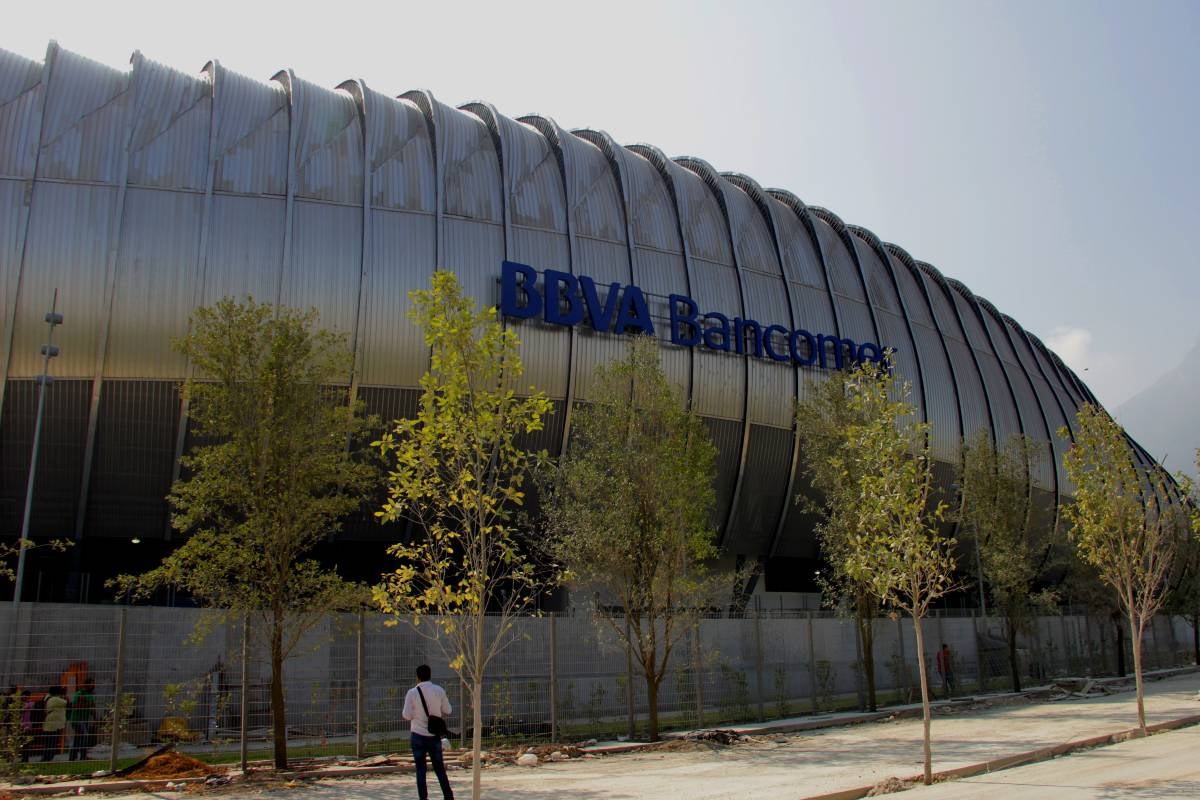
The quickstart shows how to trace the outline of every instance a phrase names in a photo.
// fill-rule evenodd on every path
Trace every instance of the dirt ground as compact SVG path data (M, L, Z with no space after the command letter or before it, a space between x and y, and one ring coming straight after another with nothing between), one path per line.
M910 776L921 770L921 720L896 719L792 734L755 733L751 740L726 746L704 742L671 745L665 749L543 764L537 767L491 766L484 771L484 795L491 800L611 799L670 798L693 800L756 797L797 799L832 791L881 783L896 776ZM963 704L935 717L933 725L934 770L952 768L1136 726L1133 692L1114 695L1006 705L980 709ZM415 796L414 777L409 773L365 779L318 780L266 787L230 787L202 792L220 800L285 797L294 800L406 798ZM1150 683L1147 687L1148 722L1153 723L1200 714L1200 674L1193 673ZM469 796L469 772L457 769L450 773L457 797ZM197 797L197 791L157 793L162 798ZM144 800L144 793L124 796L125 800ZM431 781L432 796L437 797L436 781Z

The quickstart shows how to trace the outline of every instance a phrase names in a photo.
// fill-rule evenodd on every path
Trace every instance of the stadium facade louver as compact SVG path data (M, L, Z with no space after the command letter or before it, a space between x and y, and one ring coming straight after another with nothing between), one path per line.
M893 347L921 416L931 421L941 480L950 481L962 437L982 428L999 439L1020 431L1036 442L1041 457L1031 477L1035 525L1049 527L1071 489L1062 470L1063 442L1054 434L1092 394L1052 351L981 297L871 233L743 175L718 172L699 158L669 159L651 145L620 146L600 130L565 131L548 117L507 118L482 102L452 108L420 90L389 98L356 79L326 90L283 70L263 83L210 63L198 74L183 73L134 54L128 71L106 67L51 44L42 64L0 49L0 453L0 524L6 537L19 529L34 417L44 314L56 286L67 322L60 329L33 515L33 534L79 538L66 596L80 596L80 575L127 569L171 546L165 496L190 437L177 386L189 367L169 342L184 333L191 309L232 294L320 310L323 323L348 332L354 345L359 395L372 411L391 418L412 413L428 355L406 314L408 290L425 286L435 265L453 270L478 301L497 303L503 261L641 288L660 338L669 341L669 295L689 296L700 310ZM789 501L801 487L793 405L821 369L664 342L662 363L706 422L719 449L717 526L728 554L794 566L817 557L811 522ZM624 336L528 320L519 327L528 380L556 399L559 408L535 444L558 452L568 429L570 403L587 399L594 367L623 353ZM335 543L339 552L377 552L381 532L353 522Z

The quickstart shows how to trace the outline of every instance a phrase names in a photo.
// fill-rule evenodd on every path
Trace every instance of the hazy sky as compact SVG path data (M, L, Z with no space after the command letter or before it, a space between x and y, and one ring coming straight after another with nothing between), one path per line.
M602 127L622 143L651 142L670 155L699 155L720 170L745 172L765 186L785 188L907 249L994 302L1057 350L1112 408L1176 364L1200 336L1200 269L1195 238L1200 210L1200 87L1200 2L948 2L526 3L513 0L487 3L163 3L13 3L6 11L0 46L41 60L48 40L103 62L126 67L132 50L179 68L198 70L210 59L264 80L285 66L330 88L353 76L386 93L426 87L448 104L485 99L511 117L538 111L569 127Z

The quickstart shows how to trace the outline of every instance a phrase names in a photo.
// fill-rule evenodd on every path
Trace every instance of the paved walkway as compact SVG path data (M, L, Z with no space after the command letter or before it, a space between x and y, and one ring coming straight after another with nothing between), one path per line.
M709 749L624 754L541 766L537 768L493 767L484 771L484 795L491 800L549 800L556 798L631 800L666 797L711 800L752 797L800 798L877 783L890 777L915 775L921 768L921 720L903 719L791 734L759 734L764 742ZM1132 691L1112 696L1018 705L979 711L960 711L935 716L933 724L934 769L946 770L1136 726L1136 713ZM305 800L415 797L414 781L411 773L366 780L315 781L288 792L233 791L222 798L283 797ZM1193 673L1150 683L1147 687L1148 722L1153 723L1200 714L1200 674ZM469 772L451 772L457 796L469 797ZM957 797L950 788L933 787L902 796L915 799L924 793L951 791L937 797ZM1152 795L1156 797L1200 796L1194 793ZM1174 732L1155 737L1165 741L1182 734ZM145 794L127 796L127 800L144 800ZM1186 741L1196 744L1197 739L1189 732Z
M1022 800L1082 800L1200 798L1200 762L1196 757L1200 749L1200 728L1192 727L1172 732L1078 753L1050 761L968 779L941 784L898 796L907 800L1008 800L1018 797Z

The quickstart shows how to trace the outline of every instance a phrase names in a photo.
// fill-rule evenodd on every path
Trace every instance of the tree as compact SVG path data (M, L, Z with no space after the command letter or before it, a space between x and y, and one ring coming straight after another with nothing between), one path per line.
M0 542L0 579L12 582L16 580L15 568L10 565L11 561L17 558L22 550L27 551L47 547L57 552L63 552L74 544L71 540L55 539L40 543L36 543L28 539L18 539L11 544L4 542Z
M1017 647L1017 634L1029 625L1038 609L1051 606L1057 600L1053 591L1033 592L1033 585L1045 560L1047 544L1037 540L1030 526L1029 479L1033 456L1031 445L1023 435L1015 434L998 447L994 446L988 433L982 429L964 443L958 473L962 502L958 517L963 534L974 539L979 549L982 572L977 578L988 587L995 606L1004 617L1013 692L1021 692Z
M844 538L839 566L852 586L862 586L882 604L907 613L912 617L917 649L923 711L924 783L932 781L930 733L931 717L922 621L934 601L957 588L955 580L954 539L943 535L940 527L948 506L936 497L928 445L930 425L913 421L914 408L907 402L911 386L895 375L890 354L882 365L867 361L829 380L845 395L844 417L823 420L818 424L833 439L819 452L831 462L827 468L836 476L834 497L826 497L826 524ZM808 451L806 460L818 457Z
M478 311L451 272L436 271L429 290L411 292L413 321L424 329L424 339L432 353L430 369L421 380L422 393L417 418L400 420L375 444L390 461L386 501L377 516L386 521L407 517L418 525L423 535L415 541L393 544L388 551L401 562L374 591L376 604L390 615L409 618L418 632L428 635L442 648L452 667L470 688L472 697L473 797L481 797L482 700L487 665L514 638L513 624L556 579L534 539L521 540L515 522L525 499L524 483L543 456L523 449L518 437L539 431L553 406L543 393L531 389L528 397L518 397L512 389L523 372L516 334L503 328L493 307Z
M544 512L548 530L558 543L558 554L579 589L597 592L601 600L619 605L622 615L594 607L597 621L609 628L640 668L647 687L650 741L659 738L658 695L673 653L683 636L697 624L699 613L729 596L738 577L733 573L710 574L703 563L717 555L710 516L715 503L714 483L716 451L699 416L688 410L660 367L658 342L648 336L635 337L625 358L597 369L589 402L576 407L568 449L552 475Z
M156 568L140 576L121 575L113 584L130 598L146 598L164 586L177 586L208 606L227 610L230 615L261 620L270 645L271 699L275 767L287 768L287 746L283 664L305 632L331 612L365 602L364 590L308 557L314 546L339 528L339 520L360 506L368 490L378 482L378 468L363 457L369 424L345 387L335 384L351 376L351 360L342 335L318 328L318 313L225 298L212 307L199 308L192 317L189 335L175 344L193 363L196 375L183 386L198 443L181 461L185 476L175 483L169 496L173 527L191 535Z
M861 464L845 464L837 458L844 443L844 433L851 424L866 420L856 420L850 394L840 375L820 383L809 383L807 398L796 406L797 427L802 433L802 461L804 473L820 496L820 502L814 502L802 494L796 496L796 502L821 516L816 531L825 567L817 576L826 605L851 612L860 642L869 711L877 708L874 654L874 621L880 611L879 600L867 582L853 577L848 570L857 520L847 511L853 504L861 482Z
M1129 627L1134 661L1138 719L1142 733L1146 734L1142 665L1143 629L1164 604L1172 564L1188 523L1186 506L1172 499L1174 488L1167 473L1158 464L1148 467L1139 465L1123 429L1102 409L1085 403L1077 412L1077 434L1064 459L1065 470L1075 486L1075 501L1064 509L1071 526L1068 536L1075 542L1080 558L1096 569L1102 582L1114 590ZM1058 434L1066 439L1068 431L1063 427Z

